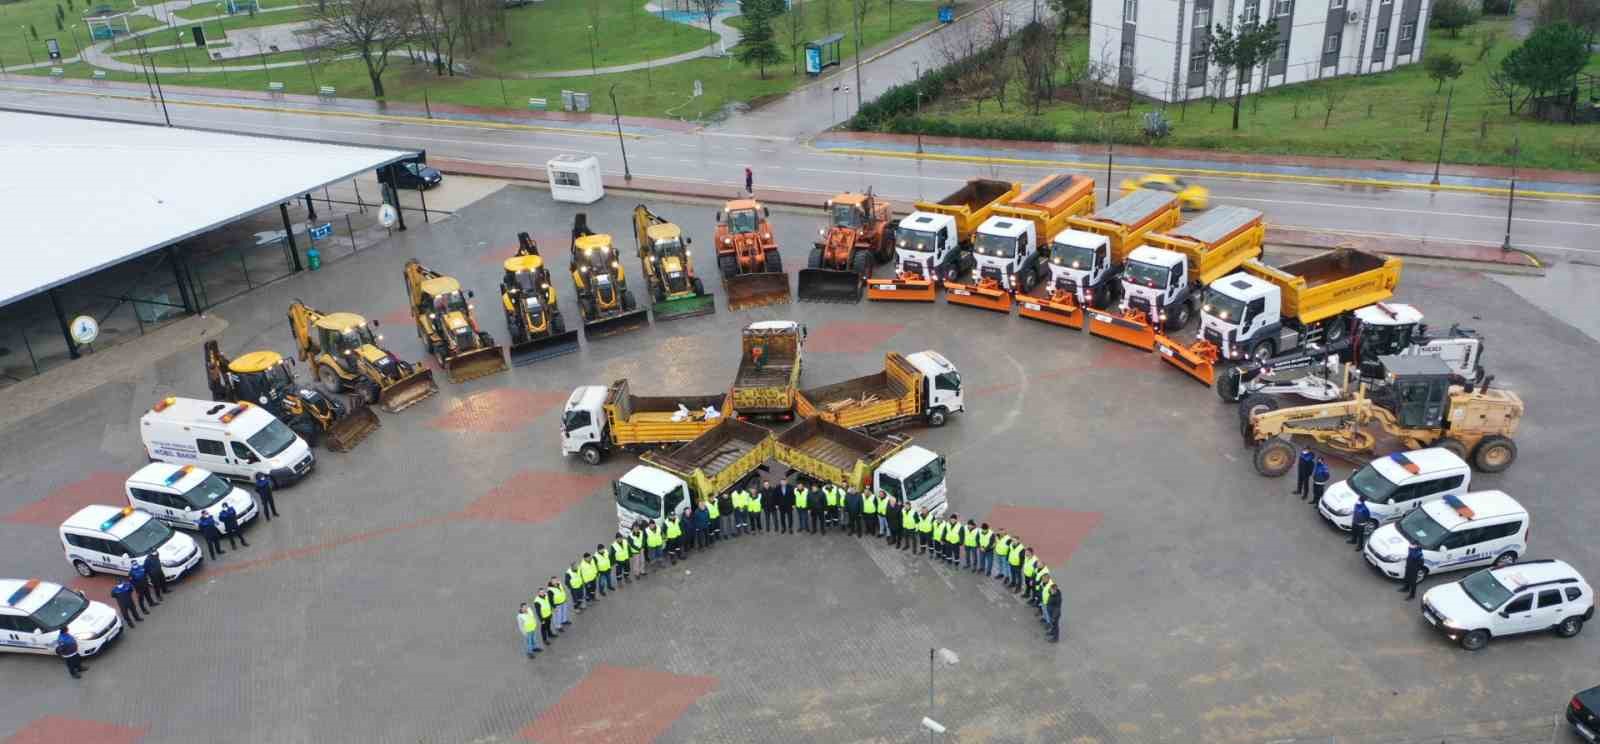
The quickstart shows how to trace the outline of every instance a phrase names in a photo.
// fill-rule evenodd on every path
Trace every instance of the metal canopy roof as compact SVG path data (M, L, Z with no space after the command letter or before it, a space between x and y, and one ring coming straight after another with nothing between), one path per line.
M140 256L294 198L315 189L415 155L410 151L368 148L0 110L0 160L12 175L0 181L0 255L8 269L0 274L0 306L35 295L123 261Z

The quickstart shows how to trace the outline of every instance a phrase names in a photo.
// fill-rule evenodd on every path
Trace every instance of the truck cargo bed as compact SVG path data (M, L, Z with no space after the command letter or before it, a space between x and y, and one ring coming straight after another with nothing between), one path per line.
M860 399L865 396L874 396L880 399L892 399L901 397L909 391L886 372L879 372L873 374L803 391L804 395L815 405L821 407L829 403L851 399Z
M973 179L956 191L934 203L945 206L962 206L975 208L987 205L1011 191L1015 187L1010 182L986 179Z
M1303 258L1277 267L1279 271L1302 278L1307 289L1314 288L1383 267L1388 259L1384 256L1351 250L1345 251L1336 250Z
M758 447L770 436L770 432L762 427L734 419L726 419L716 427L674 451L657 457L659 461L683 471L701 470L707 477L714 479L724 470Z
M794 365L792 358L784 361L768 361L760 370L746 357L741 363L736 375L735 387L762 387L783 385L787 383Z
M1244 264L1245 270L1280 287L1282 295L1280 316L1297 319L1303 325L1319 322L1351 310L1388 299L1400 280L1403 262L1397 258L1345 248L1337 249L1305 258L1274 268L1253 260Z
M868 436L812 418L802 422L778 437L779 443L836 468L845 469L851 467L859 460L868 459L894 448L894 443Z

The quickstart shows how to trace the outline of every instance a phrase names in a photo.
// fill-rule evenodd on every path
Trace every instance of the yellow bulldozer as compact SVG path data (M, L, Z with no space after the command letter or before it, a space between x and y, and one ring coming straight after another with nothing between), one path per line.
M475 316L472 290L464 290L455 278L440 274L411 259L404 266L404 278L409 298L409 306L417 334L444 370L452 383L460 383L506 370L503 351L487 332L480 330Z
M430 369L405 361L379 345L383 337L372 332L379 325L353 313L341 312L325 314L296 299L289 307L288 316L297 345L300 360L308 363L315 378L327 389L359 393L367 404L378 403L388 412L398 412L439 392Z
M510 357L512 366L523 366L540 360L579 351L578 331L567 329L557 301L556 290L551 284L549 271L545 265L536 244L527 232L520 232L518 253L503 262L504 273L500 285L501 301L510 333Z
M1386 444L1408 449L1437 446L1450 450L1483 472L1502 472L1518 457L1514 439L1525 407L1515 392L1490 388L1493 377L1485 377L1480 388L1453 373L1440 358L1429 356L1383 356L1384 376L1370 385L1362 382L1348 400L1277 409L1277 399L1262 395L1259 405L1242 411L1240 424L1246 445L1254 448L1253 464L1259 474L1273 478L1289 472L1296 460L1295 437L1302 437L1341 453L1368 455L1378 453L1381 433Z
M363 401L345 396L329 395L313 387L299 384L293 373L294 360L269 350L252 351L233 359L221 354L217 340L205 341L204 350L208 381L213 399L220 402L252 402L262 406L313 446L321 442L333 451L344 452L354 447L381 425L378 418Z

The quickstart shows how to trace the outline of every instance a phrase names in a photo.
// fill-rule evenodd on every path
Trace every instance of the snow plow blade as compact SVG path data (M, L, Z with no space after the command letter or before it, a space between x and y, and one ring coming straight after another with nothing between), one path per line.
M1018 300L1019 316L1070 328L1080 330L1084 327L1085 319L1083 309L1074 302L1058 302L1053 299L1026 296Z
M1138 311L1131 311L1121 315L1115 315L1100 311L1090 311L1087 326L1090 333L1108 339L1148 352L1153 351L1156 334L1154 328L1146 322L1144 314Z
M733 311L775 304L788 304L791 298L787 274L782 272L764 272L737 275L725 279L724 284L727 295L729 309Z
M542 360L577 352L579 348L579 333L575 329L561 333L537 338L518 344L512 344L509 350L511 365L517 367L529 365Z
M715 296L710 294L705 294L674 299L669 299L652 305L651 312L657 322L662 322L714 314L716 311Z
M1012 297L1010 293L991 283L982 283L975 285L946 282L945 287L946 291L945 298L948 303L964 305L1009 314L1012 304Z
M457 384L508 370L504 357L504 349L497 345L474 350L446 359L446 371L449 382Z
M1215 364L1218 358L1217 349L1214 345L1204 340L1196 341L1193 345L1185 347L1169 337L1157 334L1153 342L1163 361L1175 367L1201 383L1211 387L1215 381Z
M934 302L936 298L936 288L933 282L914 275L903 275L890 279L868 279L866 294L868 301L889 301Z
M386 412L397 413L437 393L438 387L433 378L433 370L417 365L412 375L382 390L379 396L379 402Z
M649 322L648 312L643 307L634 310L601 317L585 323L584 328L584 336L591 340L608 336L624 333L646 327Z
M335 452L347 452L356 446L381 425L377 415L363 403L351 403L345 416L335 420L325 433L323 442L328 449Z
M798 299L803 302L846 303L858 303L862 298L862 275L853 271L843 271L820 269L803 269L798 272L798 284L797 291Z

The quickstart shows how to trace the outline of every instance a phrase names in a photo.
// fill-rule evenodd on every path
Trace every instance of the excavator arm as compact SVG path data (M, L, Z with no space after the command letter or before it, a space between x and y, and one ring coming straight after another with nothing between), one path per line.
M310 362L321 350L313 330L315 324L324 314L297 299L291 302L287 315L296 344L298 359L303 362Z

